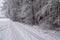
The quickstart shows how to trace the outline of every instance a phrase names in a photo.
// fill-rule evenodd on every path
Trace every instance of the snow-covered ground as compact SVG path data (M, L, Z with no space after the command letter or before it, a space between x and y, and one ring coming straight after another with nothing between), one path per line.
M37 27L39 26L33 26L27 25L22 23L14 22L7 18L3 19L0 19L0 40L60 40L60 33L55 31L49 30L43 30L39 28Z

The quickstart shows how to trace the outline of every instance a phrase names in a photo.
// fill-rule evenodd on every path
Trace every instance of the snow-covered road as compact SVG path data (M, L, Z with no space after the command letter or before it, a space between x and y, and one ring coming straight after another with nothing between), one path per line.
M0 40L60 40L60 36L59 32L48 30L44 30L40 29L36 26L33 26L32 28L32 26L21 23L11 21L10 19L0 19Z

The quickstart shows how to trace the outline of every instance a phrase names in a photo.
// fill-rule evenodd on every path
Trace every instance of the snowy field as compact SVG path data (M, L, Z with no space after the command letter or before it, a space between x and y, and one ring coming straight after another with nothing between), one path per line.
M6 18L4 19L0 19L0 40L60 40L60 33L55 31L49 30L43 30L38 28L38 26L32 26L21 23L10 21L12 20Z

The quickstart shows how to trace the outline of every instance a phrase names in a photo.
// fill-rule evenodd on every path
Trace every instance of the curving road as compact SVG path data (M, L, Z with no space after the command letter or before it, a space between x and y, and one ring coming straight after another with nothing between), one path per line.
M0 19L0 40L60 40L60 36L59 32L48 30L44 30L37 28L39 27L35 28L33 28L37 26L33 26L33 27L29 25L24 24L22 23L14 22L7 18L3 19Z

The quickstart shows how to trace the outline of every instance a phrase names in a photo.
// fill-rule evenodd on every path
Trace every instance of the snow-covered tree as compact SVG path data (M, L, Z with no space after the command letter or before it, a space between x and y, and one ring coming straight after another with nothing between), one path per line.
M60 1L58 0L8 0L4 3L4 7L6 10L6 15L11 19L14 21L22 22L27 24L31 24L36 25L34 24L39 25L40 25L44 23L50 26L48 27L51 28L60 27L60 13L59 15L60 11Z

